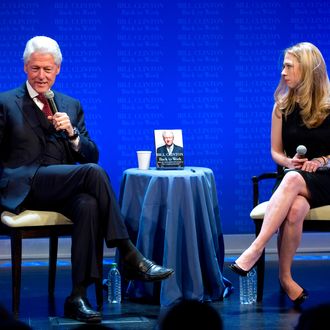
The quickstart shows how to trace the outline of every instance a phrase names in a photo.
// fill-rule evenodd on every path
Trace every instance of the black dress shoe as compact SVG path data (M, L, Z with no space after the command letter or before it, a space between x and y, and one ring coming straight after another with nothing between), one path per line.
M79 296L74 297L70 296L66 298L64 308L64 316L70 318L83 322L90 323L100 323L102 319L100 313L96 311L93 310L87 298Z
M230 265L229 266L229 267L232 271L241 276L246 277L249 272L250 271L246 271L241 268L235 263Z
M154 281L160 281L166 279L174 273L174 269L170 269L157 265L151 261L145 258L143 258L135 267L128 264L123 264L123 271L124 275L127 280L137 280L153 282Z

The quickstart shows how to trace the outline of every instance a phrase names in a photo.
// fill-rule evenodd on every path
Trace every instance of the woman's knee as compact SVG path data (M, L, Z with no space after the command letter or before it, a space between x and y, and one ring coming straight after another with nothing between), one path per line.
M299 224L303 222L305 217L308 212L310 208L309 204L306 198L302 196L297 196L297 197L292 204L288 213L287 218L286 220L291 224Z
M281 184L282 184L288 187L297 187L297 185L305 185L305 181L300 173L296 171L289 171L284 177Z

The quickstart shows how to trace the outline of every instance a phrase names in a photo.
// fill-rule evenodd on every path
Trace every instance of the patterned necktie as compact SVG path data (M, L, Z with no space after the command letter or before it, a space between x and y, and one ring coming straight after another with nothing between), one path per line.
M43 104L44 105L42 109L42 110L46 117L51 116L53 115L50 107L48 102L46 98L43 94L38 94L37 97Z

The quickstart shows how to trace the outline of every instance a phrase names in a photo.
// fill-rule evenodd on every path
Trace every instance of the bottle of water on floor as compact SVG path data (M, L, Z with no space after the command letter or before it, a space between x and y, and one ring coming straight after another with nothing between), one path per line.
M251 304L256 302L257 298L257 279L256 270L253 268L245 277L241 276L239 277L240 287L240 303L243 304Z
M113 304L117 304L121 303L121 277L116 263L111 263L110 268L108 275L108 302Z

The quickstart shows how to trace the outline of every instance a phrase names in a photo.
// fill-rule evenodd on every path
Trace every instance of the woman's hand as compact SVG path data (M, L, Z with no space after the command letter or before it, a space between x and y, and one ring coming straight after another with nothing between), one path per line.
M306 158L301 158L297 153L293 158L289 158L289 166L287 166L288 168L293 169L299 169L308 172L314 172L319 168L323 166L323 163L317 158L311 159L313 160L309 160Z
M298 155L298 152L294 157L290 159L291 166L289 166L289 168L298 169L303 169L304 164L307 162L309 162L308 159L308 158L301 157L301 155Z
M316 157L315 159L304 161L306 162L302 165L301 170L308 172L314 172L319 168L323 166L323 165Z

